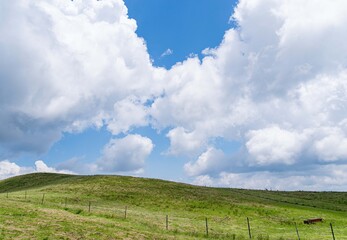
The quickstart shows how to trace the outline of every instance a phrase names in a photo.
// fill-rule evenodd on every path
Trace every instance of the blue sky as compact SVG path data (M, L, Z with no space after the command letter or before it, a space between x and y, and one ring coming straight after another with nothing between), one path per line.
M229 20L237 1L227 0L214 1L210 0L202 0L198 3L194 0L181 1L169 0L157 1L159 0L149 0L145 2L142 0L125 0L128 9L130 17L136 19L138 26L137 34L145 39L150 54L153 60L155 65L169 68L176 63L184 60L191 54L198 54L201 58L201 52L206 48L210 48L217 47L222 40L226 30L233 26ZM171 49L173 54L161 57L167 49Z
M347 80L345 30L347 3L341 0L335 3L308 1L303 5L301 1L203 0L76 0L72 1L40 0L30 3L19 1L0 2L0 32L3 37L0 42L0 179L30 172L58 172L80 174L119 174L158 178L211 186L296 190L346 190L347 178L344 173L347 169Z

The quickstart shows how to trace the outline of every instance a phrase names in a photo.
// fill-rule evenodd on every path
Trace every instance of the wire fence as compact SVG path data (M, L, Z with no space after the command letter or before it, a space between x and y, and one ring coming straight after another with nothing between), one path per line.
M10 201L38 204L46 208L54 208L68 211L75 214L91 215L105 217L115 219L122 219L134 221L152 229L171 231L177 234L186 234L191 236L230 239L251 239L266 240L270 239L268 232L278 231L282 232L285 237L280 237L275 239L296 239L300 240L312 238L302 237L305 229L299 229L297 223L293 222L293 228L291 233L285 232L289 229L284 227L282 229L277 226L264 228L258 225L252 226L252 219L245 216L245 221L243 225L237 224L233 224L233 219L229 217L213 216L208 218L204 216L187 214L186 216L179 216L174 213L164 214L162 211L158 212L115 202L83 198L44 193L31 193L26 191L22 192L4 193L1 195ZM347 240L347 236L339 235L332 223L325 223L330 230L320 233L320 239L331 239L335 240L338 235L338 240Z

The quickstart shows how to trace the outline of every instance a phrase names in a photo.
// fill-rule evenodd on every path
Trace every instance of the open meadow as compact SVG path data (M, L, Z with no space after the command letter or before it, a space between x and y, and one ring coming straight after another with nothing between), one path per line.
M255 239L298 239L295 223L301 240L323 240L333 239L330 224L332 224L336 240L347 239L347 192L285 192L202 187L160 180L118 176L81 176L58 174L36 173L15 177L0 181L0 239L204 239L249 239L249 233ZM304 219L322 217L324 222L308 225L303 223ZM247 218L249 219L250 233L248 229Z

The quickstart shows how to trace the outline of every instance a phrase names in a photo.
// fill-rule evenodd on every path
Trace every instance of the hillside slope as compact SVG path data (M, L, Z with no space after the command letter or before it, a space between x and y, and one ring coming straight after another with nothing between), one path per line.
M27 190L33 188L41 187L49 185L58 184L65 180L72 179L77 177L73 175L48 173L31 173L33 174L29 174L12 177L7 179L3 180L0 181L0 193L6 192L10 192L22 190Z
M253 203L280 204L288 204L347 212L347 192L312 192L298 191L292 192L236 189L203 187L161 180L155 179L140 178L123 176L102 176L104 175L84 176L49 173L33 173L14 177L0 181L0 193L11 192L22 190L39 189L43 192L52 193L69 193L80 194L97 199L106 200L114 200L137 205L149 206L156 205L160 206L164 203L172 203L171 206L182 205L188 206L191 204L196 204L196 201L200 201L209 206L245 202Z
M208 217L210 224L209 237L220 239L245 239L248 235L248 230L245 221L246 217L251 218L253 235L260 239L296 239L296 234L293 230L295 222L303 230L301 239L331 239L328 223L333 222L338 239L347 239L347 230L343 227L347 225L347 192L285 192L202 187L185 184L153 179L118 176L81 176L46 173L36 173L11 178L0 181L0 191L3 205L7 206L10 212L19 205L28 205L29 211L44 210L42 218L52 221L50 217L44 214L49 209L60 216L68 214L80 220L63 220L73 226L81 221L97 220L102 225L116 224L121 228L123 233L133 233L136 238L181 239L193 239L206 237L203 221ZM319 224L307 226L302 223L305 218L322 217L325 221ZM166 215L170 216L170 227L168 231L163 230L163 220ZM107 227L103 226L101 232L106 233L110 231ZM124 217L125 205L128 212L129 219ZM110 235L105 235L104 239L110 239ZM127 238L119 235L116 239ZM11 221L18 222L15 216ZM57 234L49 233L51 238ZM67 239L76 239L68 235ZM0 215L3 219L7 219L4 215ZM88 239L88 235L83 236Z

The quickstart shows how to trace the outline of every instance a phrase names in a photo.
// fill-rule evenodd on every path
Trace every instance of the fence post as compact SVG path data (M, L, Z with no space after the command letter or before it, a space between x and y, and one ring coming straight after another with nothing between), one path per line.
M248 216L247 218L247 222L249 235L249 238L252 239L251 230Z
M333 240L335 240L334 232L333 228L332 223L330 223L331 233L332 231Z
M91 208L91 201L89 201L89 206L88 211L90 214Z
M67 197L65 197L65 209L67 206Z
M168 215L166 215L166 230L168 230Z
M206 230L206 235L208 236L209 235L208 228L208 220L209 219L205 218Z
M297 226L296 222L295 221L295 225L297 236L298 236L298 240L300 240L300 238Z
M45 194L43 193L41 204L45 204L44 203Z
M126 219L127 217L127 206L125 206L124 218Z
M27 191L25 191L25 201L27 198Z
M7 193L7 199L9 196L8 191Z

